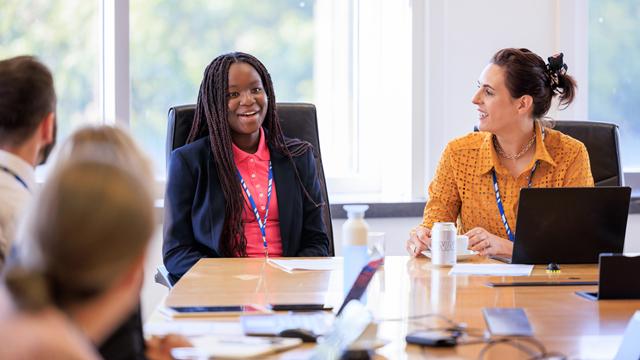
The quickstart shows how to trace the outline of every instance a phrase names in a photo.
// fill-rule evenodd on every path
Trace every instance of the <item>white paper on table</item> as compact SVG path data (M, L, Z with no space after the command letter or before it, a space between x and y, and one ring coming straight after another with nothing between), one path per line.
M534 265L510 264L457 264L450 270L449 275L471 275L494 276L530 276L533 269Z
M172 348L171 353L172 357L176 359L243 359L261 357L272 353L289 349L301 345L302 341L296 338L258 337L226 337L205 336L189 339L194 347L187 348Z
M338 264L335 259L315 259L293 260L284 260L268 259L268 263L278 268L287 272L291 272L299 270L308 270L323 271L336 269Z
M155 335L160 336L170 334L177 334L189 337L203 335L244 335L243 331L239 321L172 321L168 322L150 322L144 325L144 333L147 335Z

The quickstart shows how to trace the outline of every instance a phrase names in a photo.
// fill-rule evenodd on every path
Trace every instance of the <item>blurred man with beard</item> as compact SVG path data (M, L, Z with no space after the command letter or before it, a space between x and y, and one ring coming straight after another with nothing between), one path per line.
M0 61L0 269L2 268L14 239L17 226L36 189L34 171L36 166L45 162L55 143L56 131L56 97L52 75L46 66L32 56L20 56Z

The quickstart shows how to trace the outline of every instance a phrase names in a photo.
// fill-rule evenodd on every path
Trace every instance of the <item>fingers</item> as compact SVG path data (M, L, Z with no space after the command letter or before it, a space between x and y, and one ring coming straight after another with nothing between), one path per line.
M485 239L478 242L475 245L471 246L470 247L471 250L476 251L481 253L487 249L490 248L491 245L489 240Z
M474 248L472 247L482 241L489 239L490 235L485 229L478 227L476 227L465 234L469 239L469 248Z
M407 242L406 247L407 251L411 256L415 257L420 255L422 251L426 250L430 244L430 235L431 231L427 228L422 226L418 226L410 232L410 238Z

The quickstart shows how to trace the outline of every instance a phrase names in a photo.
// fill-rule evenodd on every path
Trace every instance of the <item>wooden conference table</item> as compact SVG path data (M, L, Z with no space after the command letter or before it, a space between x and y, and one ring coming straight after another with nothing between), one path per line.
M436 313L455 321L466 323L469 328L485 330L485 325L481 310L485 307L521 307L525 309L537 339L549 350L562 352L570 358L611 359L615 354L628 320L640 306L640 301L613 300L607 301L590 301L574 294L578 290L597 291L597 286L487 287L487 281L509 281L517 278L491 278L484 276L448 276L449 268L433 267L427 258L413 259L401 256L393 256L385 258L385 264L374 277L368 289L366 304L377 319L396 319L396 321L380 321L379 337L391 342L376 351L377 357L390 359L437 358L477 358L485 344L466 345L449 348L423 348L406 344L404 338L407 332L444 325L442 321L434 317L406 321L407 316ZM202 259L177 283L166 298L166 306L189 306L288 303L326 303L338 308L343 298L341 258L334 258L338 265L333 271L305 271L288 273L265 263L264 259ZM563 265L561 275L548 275L542 266L535 266L532 276L541 279L576 276L597 279L597 265ZM526 354L508 346L498 344L485 354L485 359L528 358ZM312 345L307 345L275 356L277 358L307 358L312 352ZM469 262L494 262L477 256Z

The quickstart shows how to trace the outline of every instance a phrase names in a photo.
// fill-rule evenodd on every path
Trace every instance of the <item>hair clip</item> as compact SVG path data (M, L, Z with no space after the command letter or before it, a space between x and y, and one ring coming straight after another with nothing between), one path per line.
M559 85L559 76L566 74L568 67L563 61L563 53L561 52L549 57L548 58L547 68L550 79L551 87L555 90Z

